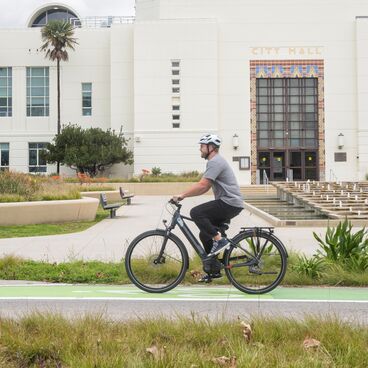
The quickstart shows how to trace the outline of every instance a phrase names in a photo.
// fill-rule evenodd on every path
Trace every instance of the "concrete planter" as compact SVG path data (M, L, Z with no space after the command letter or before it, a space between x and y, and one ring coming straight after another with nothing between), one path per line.
M122 202L122 201L119 190L114 190L116 191L97 191L81 192L81 195L84 197L94 198L98 200L100 200L100 195L101 193L105 193L107 198L107 200L109 203L114 202Z
M96 198L87 198L83 197L82 199L72 200L37 201L31 202L22 202L0 203L0 225L23 225L30 224L53 223L57 223L73 221L91 221L95 219L96 213L99 202Z
M128 190L130 194L131 193L137 195L172 195L179 194L188 189L194 182L163 182L161 183L104 183L100 186L107 186L114 187L117 191L121 186L124 190ZM108 197L109 199L114 200L121 200L119 193L118 192L116 197L113 195ZM83 195L90 197L97 197L94 195L89 194L91 193L100 193L98 192L83 192ZM114 192L111 191L106 191L106 194ZM211 190L206 194L212 194ZM97 184L93 183L93 187Z

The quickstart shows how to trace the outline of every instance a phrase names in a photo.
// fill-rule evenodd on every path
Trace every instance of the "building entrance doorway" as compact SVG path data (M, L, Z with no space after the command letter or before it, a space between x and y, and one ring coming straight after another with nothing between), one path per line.
M264 182L266 178L271 181L283 181L287 179L292 180L319 180L318 169L318 159L317 150L265 150L258 152L258 167L260 171L260 176L261 182Z
M318 78L257 78L256 82L257 142L257 167L260 172L260 178L263 183L265 175L271 181L298 180L319 180L318 145Z

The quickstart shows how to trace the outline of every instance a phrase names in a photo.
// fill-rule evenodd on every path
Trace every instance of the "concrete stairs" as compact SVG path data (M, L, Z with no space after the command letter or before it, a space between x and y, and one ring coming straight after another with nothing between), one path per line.
M277 190L274 186L270 185L245 185L247 186L242 186L241 185L240 190L245 199L254 198L276 198L277 196Z
M368 182L316 182L278 182L272 183L277 189L279 197L283 200L314 209L320 213L325 215L329 218L334 219L360 219L358 220L368 219Z

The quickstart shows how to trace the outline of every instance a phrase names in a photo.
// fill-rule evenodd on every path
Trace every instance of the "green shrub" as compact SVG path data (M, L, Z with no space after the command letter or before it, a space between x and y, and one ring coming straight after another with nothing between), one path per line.
M352 223L346 219L344 221L339 223L336 228L332 228L328 227L325 235L325 239L323 241L314 231L313 234L319 245L322 250L317 250L316 257L324 259L328 261L339 263L348 269L364 271L368 269L368 243L367 232L364 227L355 233L352 232Z
M322 272L324 264L324 259L320 258L314 256L310 258L308 258L304 255L299 256L299 254L297 257L296 264L292 265L292 270L296 272L300 275L304 275L309 277L313 279L317 279L321 277Z
M155 176L156 177L161 175L161 169L158 167L153 167L151 171L152 176Z

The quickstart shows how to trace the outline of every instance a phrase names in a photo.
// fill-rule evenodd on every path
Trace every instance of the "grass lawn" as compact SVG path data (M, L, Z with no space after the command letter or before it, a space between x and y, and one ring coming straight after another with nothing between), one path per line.
M60 263L50 263L39 261L28 260L11 256L0 258L0 279L7 280L19 280L42 281L61 283L85 283L108 284L128 284L130 281L126 273L123 262L80 261L75 261ZM309 285L320 286L324 285L329 286L347 286L364 287L368 286L368 272L361 272L345 271L340 268L334 268L327 270L318 280L297 273L293 267L296 257L291 253L289 265L284 279L281 285L288 286L304 286ZM197 271L202 272L202 267L199 258L190 259L189 271ZM183 284L189 285L198 283L197 278L192 277L190 272L187 272ZM225 275L222 278L213 280L212 284L217 285L227 285L230 283ZM155 276L165 278L165 274L160 274L160 270L156 271Z
M71 222L48 224L25 225L11 226L0 226L0 238L28 237L33 236L53 235L70 233L79 232L85 230L90 227L94 225L108 216L108 212L103 210L99 205L97 212L95 220L91 221Z
M343 367L366 368L368 364L368 326L356 326L333 319L307 318L300 322L290 319L255 318L249 321L211 321L194 315L190 318L179 317L172 320L159 316L155 319L142 319L119 322L108 321L98 316L90 316L68 320L57 315L44 315L34 314L18 320L0 319L0 366L4 368L27 367L95 367L118 368L159 367L163 368L188 367L226 367L230 368L243 367L261 368L288 367L308 368L313 367Z

